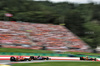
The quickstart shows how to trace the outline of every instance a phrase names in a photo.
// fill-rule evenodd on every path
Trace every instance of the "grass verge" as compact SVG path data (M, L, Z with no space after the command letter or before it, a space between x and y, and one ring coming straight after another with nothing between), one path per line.
M53 51L45 50L37 50L27 49L23 49L11 48L0 48L0 52L10 52L23 53L55 53ZM61 54L77 54L90 55L100 55L100 53L91 53L79 52L65 52Z
M53 53L53 51L43 50L38 50L26 49L22 49L10 48L0 48L0 52L14 52L18 53L16 52L21 53Z
M100 62L43 62L41 63L25 63L15 64L11 66L100 66Z

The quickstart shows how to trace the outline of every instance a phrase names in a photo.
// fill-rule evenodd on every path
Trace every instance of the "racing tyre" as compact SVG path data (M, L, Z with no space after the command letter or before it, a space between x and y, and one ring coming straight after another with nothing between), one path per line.
M80 57L80 60L84 60L83 57Z
M31 61L31 58L29 58L28 61Z
M34 60L35 60L34 56L30 56L31 59Z
M47 60L49 60L48 56L46 59Z
M96 57L94 60L96 61Z
M15 61L15 57L10 57L10 61Z

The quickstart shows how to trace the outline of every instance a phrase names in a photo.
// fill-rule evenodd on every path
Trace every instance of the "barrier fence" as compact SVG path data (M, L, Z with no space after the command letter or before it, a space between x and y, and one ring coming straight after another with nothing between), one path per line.
M67 54L62 54L50 53L20 53L8 52L0 52L0 55L17 55L30 56L52 56L65 57L86 57L86 56L94 58L100 58L100 56L90 55L79 55Z
M57 56L64 57L68 57L68 55L66 54L59 54L47 53L19 53L7 52L0 52L0 55L20 55L29 56L33 55L31 56L39 56L37 55L44 56Z

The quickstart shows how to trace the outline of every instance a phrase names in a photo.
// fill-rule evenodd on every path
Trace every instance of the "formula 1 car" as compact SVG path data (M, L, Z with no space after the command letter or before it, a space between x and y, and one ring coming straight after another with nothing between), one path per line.
M25 58L21 56L16 56L18 57L11 56L10 59L10 61L28 61L26 60L31 61L31 58Z
M31 56L29 57L33 60L51 60L51 58L47 57L40 56L34 57L36 56Z
M98 59L94 58L84 57L80 57L80 60L85 60L96 61Z

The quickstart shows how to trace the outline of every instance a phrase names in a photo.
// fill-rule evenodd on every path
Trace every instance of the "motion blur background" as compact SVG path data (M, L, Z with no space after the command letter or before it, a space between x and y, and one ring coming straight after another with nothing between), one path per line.
M100 40L100 8L99 10L100 5L99 1L90 0L83 2L84 1L76 2L69 1L55 2L50 0L41 1L43 0L38 1L30 0L0 0L0 47L3 48L13 48L32 49L49 50L67 52L67 51L78 52L99 52Z

